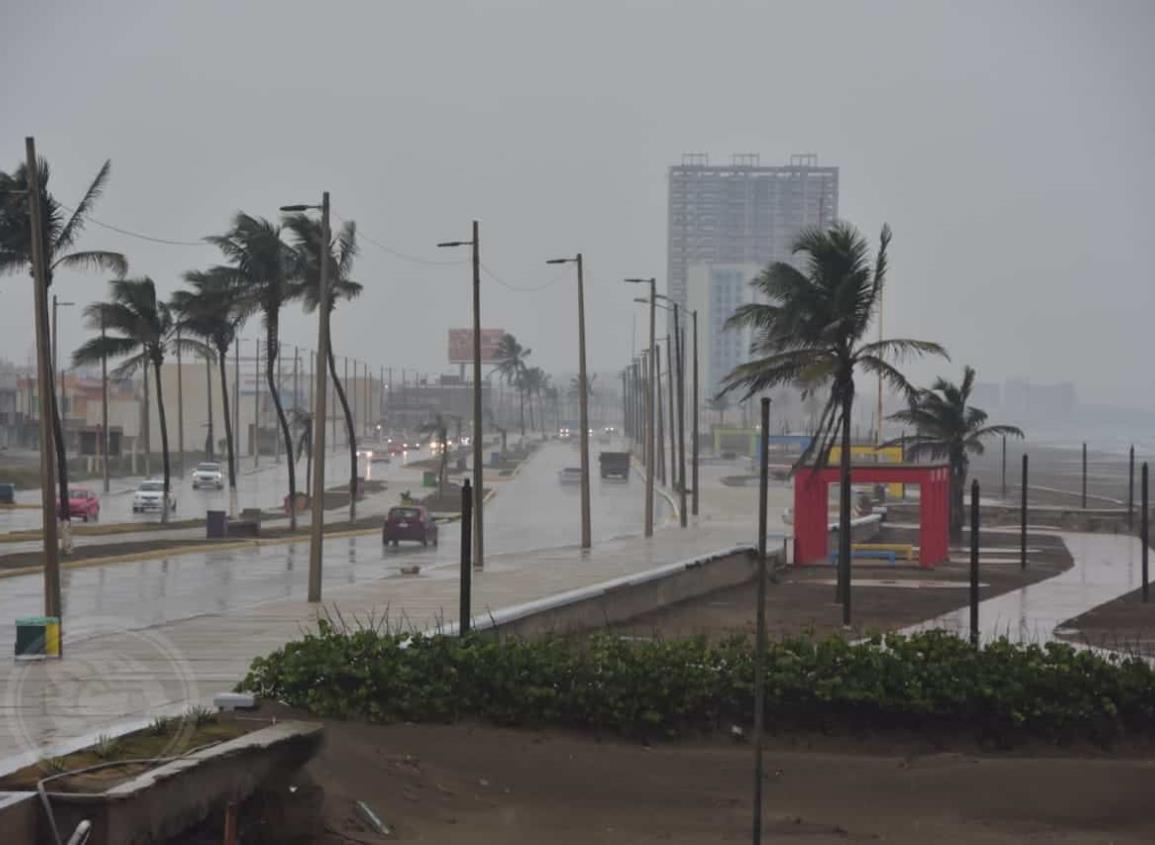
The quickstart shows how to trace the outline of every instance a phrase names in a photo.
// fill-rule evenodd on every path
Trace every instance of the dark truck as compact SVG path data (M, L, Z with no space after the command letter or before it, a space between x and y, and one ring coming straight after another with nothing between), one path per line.
M602 479L617 478L628 482L630 471L631 457L629 452L615 452L601 451L599 455L600 473Z

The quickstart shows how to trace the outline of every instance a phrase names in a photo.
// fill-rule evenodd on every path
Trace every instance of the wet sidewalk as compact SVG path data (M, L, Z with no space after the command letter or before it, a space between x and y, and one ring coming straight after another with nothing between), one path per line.
M1063 623L1140 586L1142 545L1138 539L1129 535L1055 532L1064 542L1073 557L1073 567L1057 576L981 602L979 606L980 637L984 643L1003 636L1017 643L1042 643L1055 639L1054 633ZM951 630L962 636L969 636L969 608L965 607L908 628L907 632L935 628ZM980 553L980 571L983 558Z

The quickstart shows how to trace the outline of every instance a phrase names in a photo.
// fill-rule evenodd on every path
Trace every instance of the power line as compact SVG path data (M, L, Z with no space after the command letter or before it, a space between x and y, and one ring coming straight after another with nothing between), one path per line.
M112 225L91 217L87 217L84 222L93 224L102 228L127 236L154 243L166 245L206 247L210 245L204 241L187 241L157 237L143 234ZM59 207L75 214L76 209L58 202Z
M431 259L406 253L390 247L366 234L362 228L358 225L357 233L358 237L377 247L383 251L395 257L414 263L434 266L457 265L468 263L468 259ZM343 222L351 222L335 212L330 211L334 217Z
M483 263L480 265L483 272L494 281L510 290L518 292L533 292L543 290L553 286L563 281L563 275L559 274L557 278L543 284L535 286L518 286L510 284L500 277Z

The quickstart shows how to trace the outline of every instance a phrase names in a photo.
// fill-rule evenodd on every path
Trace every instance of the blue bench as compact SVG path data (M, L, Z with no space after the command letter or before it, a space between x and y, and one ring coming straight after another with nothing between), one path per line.
M887 560L890 565L896 565L897 561L897 556L894 551L884 550L854 550L851 554L851 558ZM838 551L834 550L828 553L828 559L831 565L837 565Z

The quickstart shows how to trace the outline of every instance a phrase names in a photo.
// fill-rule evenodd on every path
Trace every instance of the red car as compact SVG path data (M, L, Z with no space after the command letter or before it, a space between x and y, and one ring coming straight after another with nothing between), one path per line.
M81 488L72 488L69 492L69 512L70 518L80 518L85 522L98 520L100 511L100 501L97 495L91 491Z
M438 546L438 527L424 507L420 506L398 506L390 509L385 520L382 537L384 544L397 546L400 540L410 540L420 542L424 545Z

